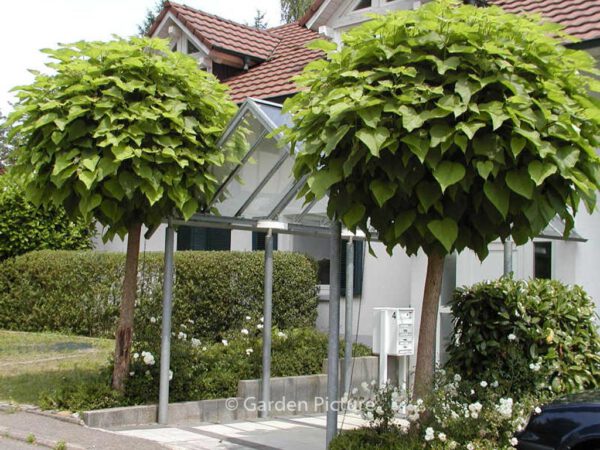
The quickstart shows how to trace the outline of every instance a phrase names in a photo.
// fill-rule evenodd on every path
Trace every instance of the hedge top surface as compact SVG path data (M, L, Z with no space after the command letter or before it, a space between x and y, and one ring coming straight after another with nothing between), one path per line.
M340 218L351 231L359 228L369 235L369 223L390 251L399 243L412 255L421 248L429 255L472 249L483 259L488 254L488 243L511 236L518 245L539 234L557 213L566 223L566 234L573 228L573 218L581 201L592 211L600 181L600 165L596 151L600 126L599 101L588 94L599 91L600 84L588 74L595 73L593 58L586 53L565 48L559 42L567 38L555 24L539 23L539 17L507 14L497 7L477 8L449 0L437 0L411 11L400 11L377 17L343 35L343 48L322 40L312 45L327 52L328 59L311 63L297 81L304 90L285 102L284 110L292 114L294 125L286 130L286 139L296 146L295 177L310 176L302 193L309 200L329 194L328 216Z
M151 229L168 215L177 213L187 219L211 198L219 184L211 169L239 159L233 145L225 149L218 148L217 142L236 109L225 88L214 76L198 69L194 58L170 50L165 40L133 37L130 41L119 39L108 42L80 42L42 51L50 56L50 74L36 72L33 84L15 88L19 101L6 126L15 125L10 133L20 135L15 168L21 176L31 201L37 204L50 202L63 205L70 214L89 219L93 217L108 228L106 238L125 235L130 226L141 222Z

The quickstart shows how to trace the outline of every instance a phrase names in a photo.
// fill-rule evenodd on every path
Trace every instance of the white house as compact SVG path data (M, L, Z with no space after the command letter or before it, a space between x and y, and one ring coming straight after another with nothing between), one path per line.
M411 0L316 0L302 19L298 22L265 30L259 30L174 3L167 4L150 31L151 35L172 39L172 49L193 55L203 70L210 71L231 87L233 99L240 103L249 97L279 104L297 90L291 79L309 62L322 56L319 52L306 49L305 44L323 35L337 41L343 31L368 19L366 13L384 13L391 10L417 8L424 2ZM358 243L355 252L355 265L358 269L355 279L354 330L362 341L370 342L373 326L373 308L382 306L415 307L418 323L427 262L425 255L409 257L398 247L390 257L380 243L373 244L377 257L373 257ZM593 262L600 253L599 215L590 216L583 210L576 219L576 230L587 242L542 238L513 249L513 268L516 278L551 277L567 283L580 284L595 298L600 312L600 280ZM250 121L253 133L249 138L257 147L256 164L241 167L238 174L247 182L243 184L232 181L227 187L231 199L219 206L222 216L232 216L242 212L244 216L259 217L277 206L273 203L281 192L288 192L294 185L290 170L292 161L284 156L273 140L266 137L259 119L254 116ZM577 7L581 0L550 1L496 0L497 4L512 12L535 11L566 26L567 31L583 40L578 46L600 55L600 0L586 0L584 9ZM451 323L446 304L454 287L501 276L503 272L503 244L491 243L490 254L482 264L470 250L447 258L439 323L439 349L444 349L443 341L450 329ZM250 250L264 249L264 235L254 232L214 228L194 228L181 226L177 234L177 250ZM276 240L277 249L307 253L318 260L322 268L320 313L317 325L325 330L327 323L327 308L329 240L325 237L282 234ZM143 251L162 251L164 247L164 229L160 229L143 242ZM106 244L96 243L99 250L125 251L125 243L117 239ZM263 120L279 120L276 105L258 102L267 116L272 112L275 116ZM544 233L549 237L561 235L560 223L556 223ZM323 214L325 205L321 202L308 212L316 217ZM296 205L295 215L304 213L300 205Z

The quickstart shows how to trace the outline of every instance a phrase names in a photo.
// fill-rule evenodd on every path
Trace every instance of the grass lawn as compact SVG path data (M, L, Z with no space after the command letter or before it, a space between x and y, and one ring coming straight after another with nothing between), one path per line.
M79 382L83 379L97 379L100 369L107 364L107 359L114 349L114 341L109 339L101 339L50 333L40 333L18 332L0 330L0 401L11 400L20 403L37 404L41 393L56 386Z

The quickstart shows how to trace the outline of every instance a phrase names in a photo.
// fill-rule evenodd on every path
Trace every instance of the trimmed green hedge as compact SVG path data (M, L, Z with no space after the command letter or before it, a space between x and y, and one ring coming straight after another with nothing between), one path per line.
M64 209L56 206L46 206L38 208L26 200L22 189L13 178L10 173L0 174L0 260L23 254L30 251L43 249L62 250L83 250L91 248L91 239L95 232L94 225L81 220L74 221L68 218Z
M115 331L124 269L124 254L92 252L41 251L26 254L0 263L0 328L24 331L54 331L100 337L112 337ZM195 323L189 325L191 334L209 339L219 339L227 330L242 328L245 315L262 316L263 292L263 252L175 252L175 274L173 320L178 324L192 317ZM294 253L274 252L273 308L273 324L281 329L313 326L317 316L316 274L314 263L306 256ZM159 317L162 312L162 281L163 255L159 253L140 254L137 310L137 317Z

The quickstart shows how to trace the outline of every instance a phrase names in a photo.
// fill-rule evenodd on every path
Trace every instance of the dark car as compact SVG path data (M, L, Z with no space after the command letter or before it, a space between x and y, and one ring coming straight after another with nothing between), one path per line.
M516 435L518 442L517 449L522 450L600 450L600 389L566 396L540 408L542 413L532 415L525 429Z

